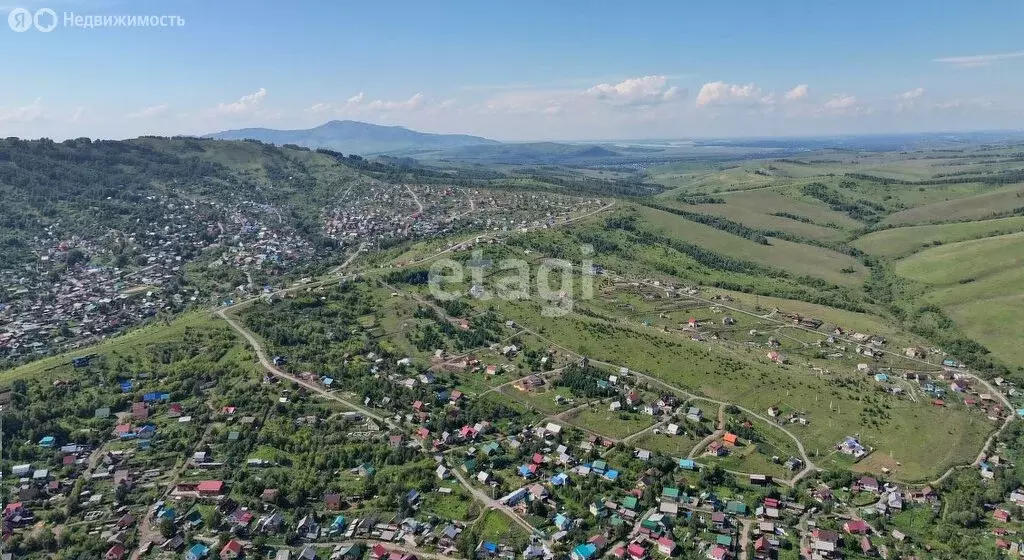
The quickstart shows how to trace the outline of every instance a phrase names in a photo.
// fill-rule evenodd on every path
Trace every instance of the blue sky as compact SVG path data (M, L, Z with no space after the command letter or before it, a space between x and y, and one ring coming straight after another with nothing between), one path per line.
M214 0L0 0L4 17L14 8L52 8L62 23L47 34L32 28L18 34L0 20L0 52L7 54L0 86L0 136L121 138L147 134L196 134L241 127L305 128L333 119L351 119L438 132L472 133L505 140L760 136L1024 128L1024 2L989 0L983 8L968 2L900 0L841 3L737 0L719 3L549 0L417 2ZM73 28L62 24L69 15L166 15L183 17L184 26L137 28Z

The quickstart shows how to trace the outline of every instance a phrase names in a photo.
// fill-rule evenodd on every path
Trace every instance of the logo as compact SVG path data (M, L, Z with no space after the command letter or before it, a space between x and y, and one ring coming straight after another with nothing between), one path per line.
M8 15L8 22L10 27L13 31L21 33L27 31L34 26L37 31L46 33L54 30L58 24L57 14L53 9L47 8L42 8L33 13L27 9L23 8L13 8Z
M34 22L33 14L28 10L24 8L15 8L10 11L8 18L9 25L14 32L24 32L30 29Z

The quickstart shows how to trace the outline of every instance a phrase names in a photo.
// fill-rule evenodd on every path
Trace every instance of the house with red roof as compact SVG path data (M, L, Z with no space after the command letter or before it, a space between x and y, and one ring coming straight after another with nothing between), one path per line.
M675 541L666 537L661 537L656 540L659 552L660 553L666 556L672 556L676 549L676 545Z
M116 543L107 550L104 556L104 560L122 560L127 552L125 548L122 544Z
M242 557L244 553L242 544L238 541L234 539L230 539L224 546L219 553L220 560L234 560Z
M859 519L847 521L843 526L843 530L847 533L853 535L865 535L869 532L869 528L865 521Z
M635 542L628 544L626 551L629 556L632 560L645 560L647 557L647 551L640 543Z
M224 490L225 482L218 480L208 480L206 481L202 481L197 485L196 490L200 496L209 497L217 497L222 495Z
M999 508L994 511L993 516L996 520L1005 523L1009 523L1012 517L1010 511L1002 508Z

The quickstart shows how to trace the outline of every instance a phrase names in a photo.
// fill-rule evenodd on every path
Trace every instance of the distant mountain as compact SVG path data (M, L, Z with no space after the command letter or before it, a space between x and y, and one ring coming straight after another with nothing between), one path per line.
M223 140L240 140L251 139L277 145L291 144L311 148L326 148L348 154L352 153L361 155L438 150L486 145L499 145L498 141L467 135L422 133L399 126L384 126L349 120L328 122L315 128L303 130L281 130L258 128L231 130L210 134L204 137Z

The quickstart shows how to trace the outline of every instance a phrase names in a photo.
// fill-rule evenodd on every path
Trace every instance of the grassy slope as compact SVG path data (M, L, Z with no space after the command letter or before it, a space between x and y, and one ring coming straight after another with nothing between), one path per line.
M934 290L926 295L925 299L942 307L966 333L1012 365L1024 365L1024 350L1019 343L1019 334L1024 322L1024 232L962 242L929 249L897 262L897 272L902 276L934 286Z
M1024 206L1024 185L1014 185L967 196L953 198L926 204L895 213L882 222L887 225L905 225L936 222L985 219L994 213Z
M999 219L970 222L896 228L871 233L854 241L852 245L872 255L886 257L903 257L934 244L945 244L1017 232L1024 231L1024 217L1012 217Z
M896 269L899 275L928 284L941 285L971 281L1009 269L1020 267L1024 262L1024 232L994 237L961 242L929 249L900 261Z
M854 258L831 250L774 239L768 247L749 240L705 225L695 223L666 212L645 207L639 209L643 221L659 233L712 250L721 254L777 268L788 270L796 274L818 277L840 285L853 286L863 281L867 275L865 267ZM842 273L841 270L848 267L856 271L851 274Z
M158 322L129 331L124 334L105 340L94 346L38 360L0 373L0 384L8 384L13 381L33 377L58 378L74 370L69 363L73 357L86 355L95 353L105 357L116 353L130 353L139 348L152 344L179 340L186 329L214 329L231 330L226 324L207 313L194 312L183 315L167 324Z

